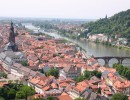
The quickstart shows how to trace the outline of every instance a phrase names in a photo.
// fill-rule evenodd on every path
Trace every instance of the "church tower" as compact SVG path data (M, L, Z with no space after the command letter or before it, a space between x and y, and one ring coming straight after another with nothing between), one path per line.
M13 22L11 22L10 30L9 35L9 42L11 42L15 43L15 36L14 31Z
M18 51L18 47L15 43L15 37L13 24L11 21L10 31L9 29L9 35L8 42L5 47L4 50L6 52L13 51L14 52Z

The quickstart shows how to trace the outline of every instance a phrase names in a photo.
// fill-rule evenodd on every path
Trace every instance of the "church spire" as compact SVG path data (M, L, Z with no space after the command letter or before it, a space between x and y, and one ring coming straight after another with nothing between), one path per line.
M15 36L14 31L13 22L11 21L10 27L9 38L9 42L11 42L15 43Z
M10 24L9 37L8 42L5 47L4 50L4 52L9 51L14 51L12 52L18 51L18 47L15 43L15 37L13 24L12 20Z

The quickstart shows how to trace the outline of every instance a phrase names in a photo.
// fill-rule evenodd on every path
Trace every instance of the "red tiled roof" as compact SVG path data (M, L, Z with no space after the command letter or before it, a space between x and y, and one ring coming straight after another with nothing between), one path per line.
M68 95L62 95L57 98L60 100L74 100Z
M45 91L46 91L50 89L50 86L45 86L45 87L41 89Z

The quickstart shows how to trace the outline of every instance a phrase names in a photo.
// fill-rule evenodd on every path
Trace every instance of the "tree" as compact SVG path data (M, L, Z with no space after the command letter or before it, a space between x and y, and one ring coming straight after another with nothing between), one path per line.
M6 100L2 97L0 97L0 100Z
M57 78L58 78L59 74L59 70L55 68L52 68L46 72L46 75L49 76L53 76Z
M4 94L4 88L2 87L0 87L0 98L3 98Z
M22 91L18 91L16 94L16 99L25 99L26 97L25 98L25 93Z
M2 97L6 99L9 99L7 97L8 89L6 88L0 87L0 97Z
M125 77L129 80L130 80L130 70L127 70L126 73Z
M101 94L101 88L99 87L97 91L97 93Z
M126 10L128 11L121 12L117 14L116 14L113 16L109 18L103 18L96 21L87 23L82 25L84 28L88 28L89 33L97 34L101 33L106 34L104 33L112 35L121 34L123 38L124 37L127 37L125 38L130 39L128 38L130 31L129 32L130 26L130 16L129 18L130 14L130 10Z
M84 77L85 79L89 79L94 76L99 77L97 78L101 78L101 74L102 76L101 72L95 71L97 70L91 71L86 71L88 70L84 71Z
M101 72L99 72L95 70L91 72L92 77L93 76L97 76L95 77L101 78L101 74L102 76Z
M102 74L103 73L99 72L98 73L97 72L95 76L99 78L101 78Z
M75 80L76 82L80 82L84 80L84 76L82 75L81 75L75 78Z
M119 65L116 63L115 64L114 63L112 67L115 68Z
M127 23L127 27L130 27L130 19Z
M112 100L128 100L128 97L125 95L118 93L116 94L114 94L111 99Z
M9 84L5 87L0 87L0 97L2 97L6 100L14 100L15 98L18 99L25 99L26 97L24 90L23 92L22 89L24 86L20 84L18 84L14 83L16 84L12 83L14 84L11 83ZM32 90L31 90L32 93L34 91ZM29 89L29 88L26 89L30 90ZM28 91L26 91L28 92L30 91ZM26 87L25 86L25 88L26 88ZM0 98L0 100L1 100L1 99Z
M9 80L8 83L11 84L13 83L13 80Z
M26 99L27 100L27 97L32 95L35 94L35 91L32 87L28 86L24 85L26 86L22 86L18 93L16 94L16 98L19 99Z
M120 64L113 64L113 68L117 68L116 69L120 75L128 79L129 81L130 79L130 70L126 67Z
M91 72L86 70L85 72L84 70L84 78L86 79L90 79L91 77Z
M48 99L46 100L54 100L54 97L50 96L46 98Z
M7 74L3 72L0 72L0 77L7 78Z
M129 69L126 67L124 67L124 68L121 75L124 76L126 76L126 73Z
M28 62L27 61L23 61L20 63L24 66L28 66Z
M14 99L16 94L16 90L14 89L10 89L7 95L8 99Z
M116 69L121 76L123 69L124 71L124 66L120 64L116 67Z

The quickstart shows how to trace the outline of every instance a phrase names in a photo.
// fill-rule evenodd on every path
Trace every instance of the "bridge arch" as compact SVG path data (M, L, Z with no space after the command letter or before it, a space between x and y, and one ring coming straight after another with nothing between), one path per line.
M129 66L130 63L130 59L128 58L126 58L122 60L122 64L128 66ZM129 63L127 63L128 61Z
M109 66L111 66L115 63L119 63L119 60L115 58L111 58L109 61Z
M126 59L130 59L130 57L122 57L110 56L106 56L102 57L94 57L96 60L101 59L103 59L105 62L105 66L109 66L109 61L112 59L117 59L118 63L121 64L122 64L122 62Z
M105 63L104 59L97 59L98 62L104 65L105 65Z

